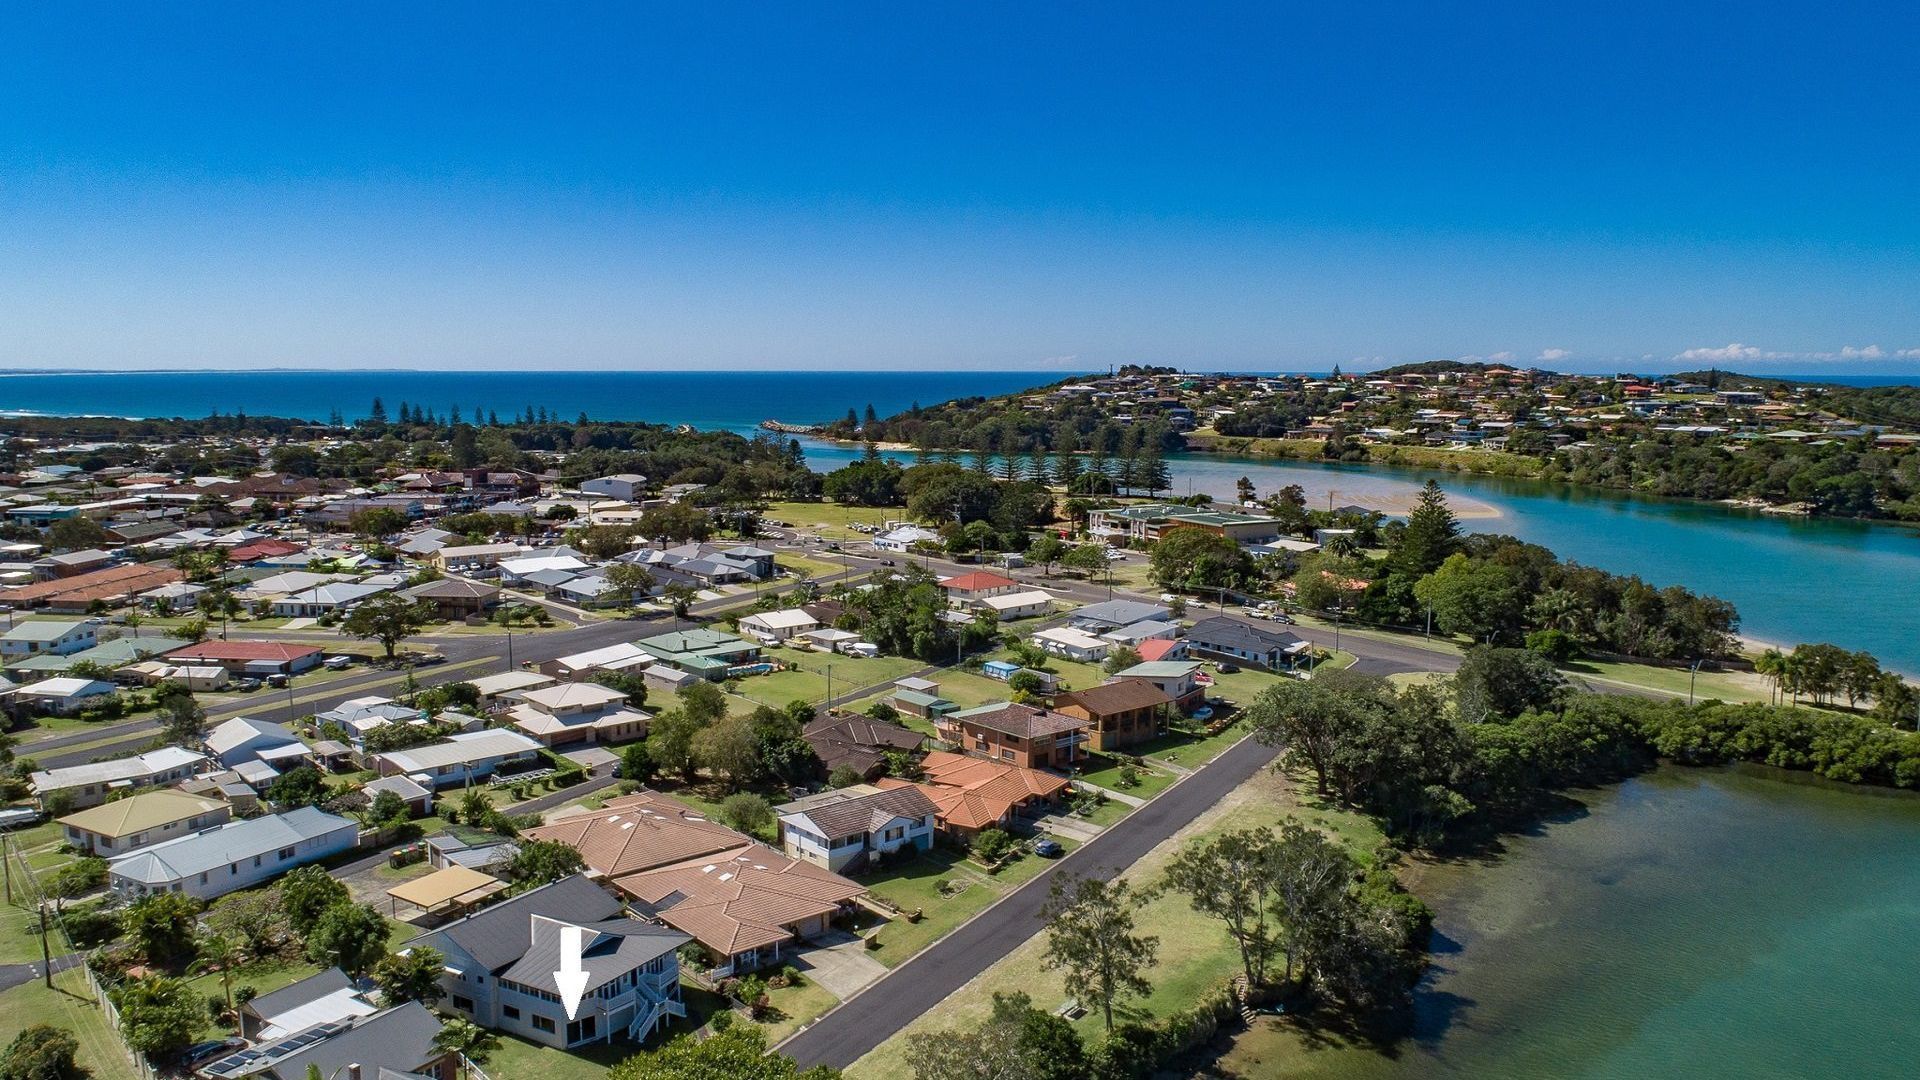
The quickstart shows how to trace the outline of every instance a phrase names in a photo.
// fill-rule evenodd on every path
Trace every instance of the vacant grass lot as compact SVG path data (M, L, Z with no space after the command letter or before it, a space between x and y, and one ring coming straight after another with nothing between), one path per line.
M0 1046L10 1042L22 1029L44 1023L73 1033L80 1045L77 1060L89 1080L133 1080L135 1073L124 1046L106 1020L80 970L70 969L56 974L52 991L36 980L0 993Z
M909 922L904 916L891 920L876 932L882 947L871 955L890 968L899 965L1044 869L1048 861L1028 853L996 874L990 874L963 854L946 846L938 846L916 859L867 876L864 880L874 895L906 911L919 910L924 914L919 922ZM956 891L942 896L940 882L950 882Z
M1154 992L1117 1010L1115 1019L1160 1016L1190 1006L1201 993L1231 977L1240 967L1237 951L1219 922L1197 915L1183 896L1167 894L1147 902L1135 913L1139 931L1159 936L1158 961L1149 975ZM879 1080L912 1074L905 1061L906 1039L911 1033L976 1025L988 1014L993 993L1019 990L1028 993L1037 1007L1051 1011L1067 998L1058 972L1041 967L1045 935L1036 935L988 971L845 1071L849 1080ZM1380 833L1365 819L1298 800L1292 780L1265 770L1234 791L1185 830L1144 857L1126 875L1135 885L1151 884L1176 852L1198 838L1240 828L1276 825L1286 817L1320 827L1365 851L1380 840ZM1075 1023L1084 1037L1096 1044L1102 1036L1102 1019L1091 1013Z

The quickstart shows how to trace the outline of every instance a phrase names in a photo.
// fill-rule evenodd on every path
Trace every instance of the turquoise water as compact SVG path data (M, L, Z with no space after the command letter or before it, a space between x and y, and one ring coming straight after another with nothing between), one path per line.
M0 412L202 418L215 411L324 420L336 409L348 421L364 417L377 396L391 413L402 400L445 417L456 406L469 418L476 409L496 411L503 417L539 407L569 421L583 413L597 419L689 424L703 429L748 430L765 418L794 423L826 422L872 404L881 416L957 397L1011 393L1051 381L1058 376L1042 372L566 372L461 371L314 371L79 373L0 373Z
M1485 505L1500 516L1464 521L1469 530L1509 534L1551 549L1565 559L1641 577L1659 586L1677 584L1732 601L1741 613L1744 633L1771 642L1825 641L1874 653L1887 666L1920 675L1920 531L1890 524L1789 518L1715 504L1647 498L1538 482L1365 466L1345 466L1188 454L1170 460L1176 493L1203 492L1231 500L1238 477L1247 476L1263 494L1293 483L1306 488L1311 506L1356 502L1373 506L1407 499L1430 474L1458 499ZM834 469L858 456L860 449L808 442L808 457L816 469Z
M1441 868L1419 887L1437 909L1441 952L1417 1006L1416 1035L1392 1058L1344 1045L1306 1052L1298 1069L1297 1049L1250 1037L1227 1063L1244 1076L1290 1075L1345 1080L1445 1077L1634 1080L1649 1078L1911 1077L1920 1058L1920 857L1920 800L1810 787L1729 772L1673 768L1582 797L1584 812L1509 843L1505 854L1489 864Z
M1872 651L1890 666L1920 675L1920 618L1911 599L1920 595L1920 533L1896 526L1777 518L1715 505L1641 498L1528 482L1435 473L1455 496L1499 514L1467 522L1470 528L1507 533L1545 545L1569 559L1721 596L1737 604L1749 635L1787 643L1819 640ZM393 411L403 401L446 415L453 406L518 414L531 404L568 419L579 414L749 431L762 419L820 423L872 405L883 414L959 396L1005 393L1051 381L1049 372L578 372L271 371L230 373L0 374L0 411L201 417L214 410L323 418L336 409L349 419L362 415L377 395ZM1172 462L1176 489L1231 497L1237 477L1249 476L1262 493L1299 482L1315 504L1356 502L1380 505L1406 499L1426 475L1415 471L1185 455ZM807 452L817 468L833 468L857 456L858 449L812 444Z

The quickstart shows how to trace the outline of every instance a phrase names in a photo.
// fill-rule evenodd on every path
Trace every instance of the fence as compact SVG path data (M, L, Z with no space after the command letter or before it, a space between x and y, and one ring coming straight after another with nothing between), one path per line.
M108 1024L118 1037L121 1029L118 1013L104 987L100 984L91 968L84 962L78 965ZM122 1038L116 1038L116 1043L127 1056L132 1066L134 1074L140 1080L156 1080L156 1076L143 1055L129 1048Z

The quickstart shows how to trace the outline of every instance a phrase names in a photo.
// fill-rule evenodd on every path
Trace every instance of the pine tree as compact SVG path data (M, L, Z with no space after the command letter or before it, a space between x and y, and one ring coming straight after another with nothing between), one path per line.
M993 455L988 451L983 449L974 451L972 455L972 470L982 475L991 477L993 473Z
M1049 466L1047 458L1043 451L1036 449L1030 453L1026 478L1035 483L1045 485L1050 481L1052 471Z
M1148 489L1150 494L1157 494L1170 489L1172 485L1171 471L1164 458L1157 454L1149 454L1142 462L1139 480Z
M385 424L388 420L386 409L381 398L376 396L373 400L368 416L369 421L376 424Z
M489 409L487 415L487 426L496 428L500 426L500 422L496 410Z
M1423 487L1416 506L1409 515L1399 542L1388 559L1389 570L1416 579L1433 572L1460 547L1458 523L1438 483L1430 479Z
M1054 482L1064 489L1070 489L1075 480L1083 473L1078 456L1072 453L1062 453L1055 458Z
M1018 479L1020 472L1020 465L1018 459L1010 452L1000 456L998 464L998 473L1001 480L1010 482Z

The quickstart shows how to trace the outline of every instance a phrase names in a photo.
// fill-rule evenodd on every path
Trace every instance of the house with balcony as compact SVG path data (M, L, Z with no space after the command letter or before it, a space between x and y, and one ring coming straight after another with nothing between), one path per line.
M613 688L590 682L569 682L525 691L519 695L520 701L505 712L515 728L548 747L586 743L622 743L646 737L652 714L629 707L626 693Z
M481 1026L561 1050L621 1039L641 1044L672 1018L687 1015L680 994L678 949L692 939L682 931L627 915L620 901L584 875L570 876L504 901L411 940L407 948L431 947L446 957L441 980L445 1007ZM561 952L569 927L579 927L583 947L579 963L588 976L576 1013L569 1019L555 975L562 967Z
M1088 758L1089 721L1030 704L996 702L934 718L937 736L970 754L1025 768L1069 770Z
M1196 680L1201 664L1192 660L1162 660L1142 662L1115 673L1109 681L1110 685L1132 683L1150 687L1172 701L1180 710L1189 712L1200 707L1204 702L1204 687Z
M884 789L865 783L811 795L776 807L783 853L839 874L857 874L871 862L907 850L930 850L935 832L937 809L918 787Z
M1216 616L1199 621L1188 632L1186 639L1191 654L1276 671L1288 669L1312 650L1310 643L1291 633L1270 630L1223 616Z
M1165 732L1174 700L1147 680L1121 680L1056 695L1053 704L1055 711L1087 721L1093 750L1104 751L1123 749L1152 740Z

